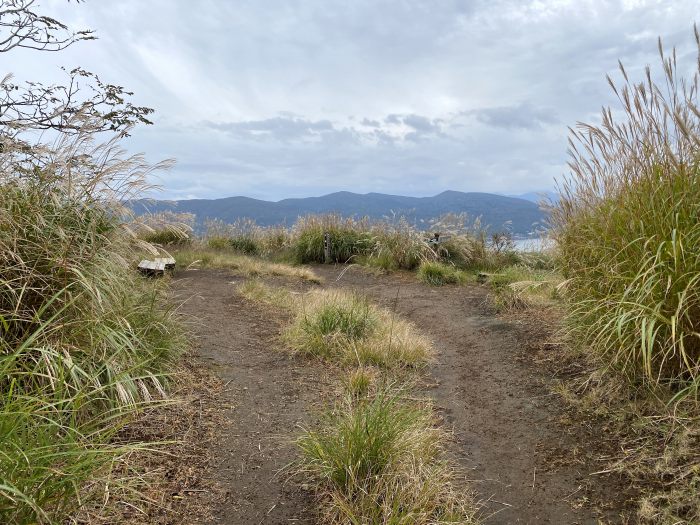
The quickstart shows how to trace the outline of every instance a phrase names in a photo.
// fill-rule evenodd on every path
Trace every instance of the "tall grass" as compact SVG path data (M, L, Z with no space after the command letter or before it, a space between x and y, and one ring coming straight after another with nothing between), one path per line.
M299 470L317 483L319 495L323 502L323 519L325 523L340 524L351 523L436 525L445 524L475 524L473 505L469 498L456 492L453 486L453 472L442 458L444 435L435 425L430 407L402 401L399 393L385 387L374 396L346 401L328 414L325 424L319 430L307 431L298 441L303 455Z
M114 142L95 147L81 134L73 140L60 143L49 158L29 167L3 154L0 164L0 431L2 438L0 465L0 523L55 523L72 515L93 496L103 497L110 484L110 470L123 454L141 445L118 447L109 441L134 410L162 398L168 370L184 341L173 311L167 307L167 295L162 285L143 281L130 265L134 249L150 248L133 237L121 218L124 213L118 203L143 187L150 168L137 157L124 160Z
M428 284L435 286L441 286L447 284L453 284L462 283L467 280L467 274L463 271L458 269L452 265L446 264L440 262L424 261L419 267L417 273L418 279Z
M552 222L572 308L569 318L575 337L602 354L634 381L671 384L680 389L696 391L700 374L700 214L700 107L698 103L698 71L689 79L680 77L675 50L667 56L658 42L664 77L657 83L649 67L642 82L634 83L620 63L621 83L609 82L620 103L618 108L603 110L601 125L581 125L571 132L571 176L562 184L559 202L552 209Z
M272 276L289 277L315 283L320 283L322 279L309 268L293 266L287 264L271 262L260 258L239 254L227 249L202 248L195 246L179 249L174 253L177 264L181 267L188 268L222 268L247 277Z
M192 244L195 218L194 214L188 213L162 212L161 213L149 214L140 216L136 225L138 237L149 243L166 247L179 246L184 246Z

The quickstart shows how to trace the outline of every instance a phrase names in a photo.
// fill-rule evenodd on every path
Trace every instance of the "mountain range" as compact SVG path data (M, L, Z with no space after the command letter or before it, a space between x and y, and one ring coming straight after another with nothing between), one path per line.
M362 194L343 191L318 197L292 198L273 202L240 196L215 199L196 199L175 201L153 200L130 201L130 205L137 214L162 212L167 211L192 213L196 215L198 226L208 219L219 219L230 224L240 218L249 218L264 226L282 224L291 225L301 216L312 214L337 213L343 216L379 218L404 216L418 226L447 213L466 213L471 218L481 217L481 224L493 231L508 229L515 235L528 235L534 230L543 228L546 215L536 203L526 199L485 193L446 191L432 197L412 197L374 193Z

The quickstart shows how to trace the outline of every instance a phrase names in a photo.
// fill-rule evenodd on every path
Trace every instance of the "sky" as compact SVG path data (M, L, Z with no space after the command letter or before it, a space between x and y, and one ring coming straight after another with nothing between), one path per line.
M134 92L133 102L154 108L153 125L137 127L124 144L130 152L144 152L150 161L175 158L175 168L158 176L160 199L213 198L242 195L269 200L320 195L340 190L427 196L450 190L516 194L554 189L555 180L567 174L567 127L597 120L601 107L616 103L606 81L606 73L618 78L617 60L621 60L633 78L640 78L646 64L658 69L657 37L662 36L665 47L677 46L680 59L692 67L696 56L692 27L700 14L698 1L360 0L89 0L78 4L61 0L38 0L43 10L77 29L95 29L99 39L79 43L59 53L13 52L0 57L0 71L13 73L16 80L61 81L60 67L81 66Z

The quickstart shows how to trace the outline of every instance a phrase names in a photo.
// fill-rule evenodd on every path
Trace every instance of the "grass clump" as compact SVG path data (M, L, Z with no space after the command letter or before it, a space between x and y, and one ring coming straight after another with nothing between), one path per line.
M111 143L86 151L89 143L79 135L74 142L62 143L48 162L27 171L4 158L0 175L0 385L0 523L62 523L91 501L105 497L105 491L117 492L126 480L111 475L127 456L149 445L134 443L116 446L111 439L140 409L164 398L168 373L185 342L177 318L169 306L165 282L148 282L136 273L130 259L139 245L131 233L133 224L121 223L123 191L109 185L115 179L131 188L139 187L148 170L139 160L114 157L115 147Z
M291 309L295 306L295 299L289 290L283 287L272 287L265 284L256 279L250 279L241 285L238 289L242 296L249 300L261 303L278 308Z
M342 263L350 262L354 257L370 254L374 244L367 220L355 220L351 218L345 219L337 215L331 215L317 216L312 215L298 219L294 227L293 253L295 262L301 264L314 262L325 263L324 236L328 232L332 248L331 253L331 262Z
M424 261L419 267L417 273L418 279L427 284L434 286L441 286L447 284L457 284L466 282L468 278L467 273L452 266L444 263L432 261Z
M421 365L427 361L432 351L432 344L415 329L413 325L404 320L396 318L392 313L378 307L359 294L330 290L323 290L305 294L297 301L295 317L291 325L283 335L285 341L295 350L338 361L342 364L374 365L388 368Z
M323 522L332 524L351 523L471 524L475 523L471 504L463 494L458 496L453 486L453 472L441 457L444 435L434 424L432 413L429 407L402 402L396 393L384 390L369 398L337 407L327 418L324 426L319 430L306 432L298 442L303 455L299 470L313 481L323 506Z
M557 271L549 270L539 270L523 265L516 265L504 269L494 274L486 274L486 281L492 289L495 306L501 311L522 310L541 307L554 306L561 298L561 289L563 282L561 275Z
M628 456L619 460L619 469L645 488L639 511L640 523L700 523L698 497L698 387L700 383L700 204L700 108L698 97L699 69L688 80L680 75L675 49L669 57L659 42L663 74L662 82L657 83L649 67L641 83L632 82L620 63L623 82L608 81L620 101L620 108L603 110L601 125L582 125L571 133L571 174L561 187L558 202L552 207L551 220L566 285L566 298L570 307L567 317L570 340L591 354L599 369L611 369L618 390L623 385L638 402L637 410L624 415L629 418L620 434L622 442L631 431L639 431L628 447L621 446ZM616 413L623 410L601 395L601 403ZM700 51L700 37L696 29L695 38ZM648 458L637 462L632 456Z
M559 203L553 209L554 235L557 241L571 305L570 323L576 338L605 355L631 379L676 384L679 388L697 383L700 376L700 291L700 190L700 114L696 90L687 87L700 80L700 72L688 83L678 76L674 52L673 58L662 58L666 80L663 88L655 84L649 74L643 84L631 84L621 66L626 83L620 87L611 84L622 100L624 113L618 121L609 109L604 112L602 124L585 126L571 137L574 142L571 176L562 188Z
M370 367L359 367L351 370L346 377L344 383L345 391L353 398L363 398L367 396L377 381L378 377L378 373L377 370Z

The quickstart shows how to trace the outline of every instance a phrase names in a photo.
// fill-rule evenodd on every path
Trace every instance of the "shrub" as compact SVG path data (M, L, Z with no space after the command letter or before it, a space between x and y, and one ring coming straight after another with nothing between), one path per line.
M700 370L700 252L700 113L697 90L688 88L700 80L698 71L688 83L678 75L675 56L666 59L660 46L665 76L663 87L654 83L650 71L642 84L631 83L621 64L624 82L620 87L609 81L622 104L619 117L610 108L603 112L602 124L581 126L580 131L572 131L572 174L562 186L558 202L552 209L552 222L572 308L569 319L574 337L602 354L634 380L661 381L683 386L698 381Z
M447 284L451 284L462 283L466 281L466 274L453 266L439 262L425 261L420 266L417 274L419 279L427 284L434 286L441 286Z

